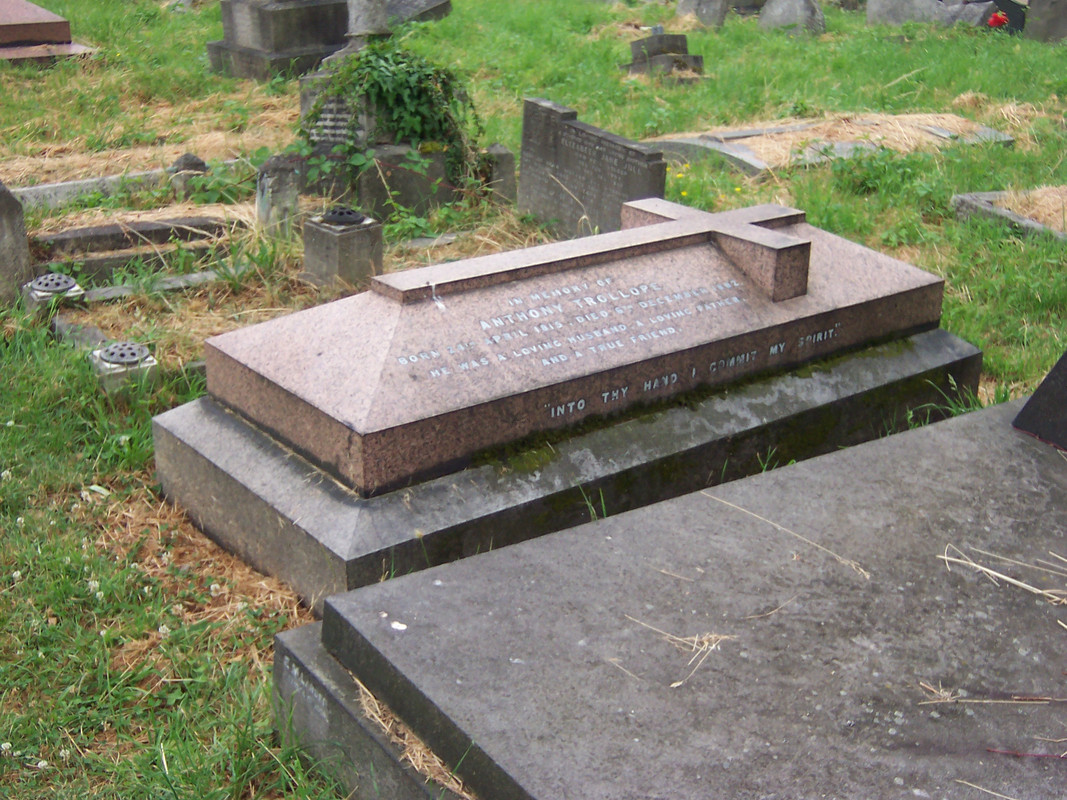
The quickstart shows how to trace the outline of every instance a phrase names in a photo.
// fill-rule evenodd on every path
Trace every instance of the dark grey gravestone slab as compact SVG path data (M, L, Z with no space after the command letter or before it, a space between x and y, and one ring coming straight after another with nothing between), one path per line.
M962 220L974 217L989 219L1003 223L1017 232L1029 235L1048 235L1067 242L1067 234L1056 231L1032 219L1027 218L995 205L996 201L1008 194L1004 192L981 192L955 195L951 201L957 217Z
M575 236L616 231L621 228L621 206L627 201L664 196L666 168L662 153L644 145L579 122L575 111L543 99L525 99L518 193L518 208L554 225L558 233Z
M1055 758L1016 758L990 749L1058 754L1063 747L1043 741L1063 735L1060 702L982 702L1063 696L1063 667L1067 654L1063 608L940 559L950 545L981 559L980 550L1028 563L1067 548L1067 465L1060 453L1012 429L1013 402L436 569L328 599L321 632L325 648L388 705L483 798L752 798L975 798L989 796L1050 800L1063 797L1063 772ZM1063 576L1027 577L1048 589L1063 588ZM937 688L958 702L934 703Z
M0 303L7 304L13 302L18 295L20 287L32 278L27 237L22 203L0 182Z
M1067 38L1067 0L1031 0L1025 23L1024 36L1046 42L1058 42Z
M976 390L981 362L979 350L939 329L787 375L746 383L690 405L655 411L542 448L372 498L357 497L241 419L205 398L154 418L156 464L166 497L184 508L209 536L259 569L287 582L317 608L328 595L585 522L593 509L615 513L760 471L768 462L785 463L867 440L903 424L909 410L940 404L958 388Z
M1067 450L1067 352L1054 366L1028 401L1013 423L1015 427L1063 450Z

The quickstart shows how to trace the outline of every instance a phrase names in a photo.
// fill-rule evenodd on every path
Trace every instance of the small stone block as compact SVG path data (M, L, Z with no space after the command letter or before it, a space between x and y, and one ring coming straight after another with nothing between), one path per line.
M0 45L31 45L64 44L71 42L71 29L68 21L62 17L25 0L0 0Z
M373 276L381 273L383 253L382 223L369 218L361 225L334 225L314 219L304 224L304 251L305 277L316 284L324 285L334 280L340 280L352 286L360 286Z
M135 381L151 382L155 380L158 369L158 362L153 356L147 355L135 364L119 364L107 362L103 357L106 347L102 347L92 351L89 355L93 370L103 391L107 394L117 393Z
M727 229L716 232L715 237L716 242L730 260L749 276L757 286L767 294L774 303L806 294L811 242L752 225L744 225L732 230Z
M1065 353L1053 367L1012 423L1015 427L1063 450L1067 450L1067 353Z

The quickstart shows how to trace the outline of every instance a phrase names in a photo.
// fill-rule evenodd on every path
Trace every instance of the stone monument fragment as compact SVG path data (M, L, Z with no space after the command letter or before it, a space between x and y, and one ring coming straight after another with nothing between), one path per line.
M4 185L0 182L0 303L9 304L18 296L20 289L32 276L27 235L22 205Z
M681 73L698 74L703 72L703 57L698 55L689 55L687 37L683 34L667 34L659 33L631 42L631 63L622 67L632 74L666 74Z
M1056 42L1067 39L1067 0L1031 0L1026 17L1024 36L1046 42Z
M477 451L704 386L721 384L769 369L782 369L879 338L937 327L943 282L928 274L806 225L802 212L770 205L708 215L658 200L628 205L624 231L376 277L372 291L207 340L208 392L359 493L370 496L456 467Z
M547 100L530 98L525 100L518 191L518 208L552 224L560 234L571 236L618 231L621 226L621 209L624 202L653 197L663 198L666 176L666 164L660 152L578 121L577 112Z
M265 81L278 72L304 73L312 69L328 56L346 45L351 13L347 0L221 0L224 40L208 42L207 49L212 69L239 77ZM411 19L424 20L441 18L451 11L451 0L388 0L385 10L385 21L397 23ZM364 13L361 0L352 0L357 22L362 22ZM381 27L381 19L375 18L375 27Z
M1063 450L1067 450L1067 353L1065 353L1054 366L1016 417L1013 424L1017 429L1024 431Z
M729 0L679 0L676 9L676 16L694 15L698 21L705 26L715 28L721 28L724 24L731 7Z
M939 22L943 24L953 24L959 22L976 25L983 25L996 8L992 2L974 3L961 0L894 0L867 0L867 21L869 25L879 24L899 26L907 22Z
M817 0L768 0L760 12L760 27L765 30L778 29L785 29L795 32L803 32L813 35L820 35L826 31L825 18Z

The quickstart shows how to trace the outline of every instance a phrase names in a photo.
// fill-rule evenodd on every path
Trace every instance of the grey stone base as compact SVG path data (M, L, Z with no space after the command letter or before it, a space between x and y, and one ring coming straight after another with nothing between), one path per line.
M951 202L958 219L964 220L973 217L985 218L999 222L1022 234L1035 235L1048 235L1063 241L1067 241L1067 235L1046 226L1032 219L1026 218L1008 210L994 205L997 200L1005 196L1007 192L984 192L954 195Z
M402 763L400 748L390 742L377 726L362 714L358 688L349 673L321 646L321 622L284 632L276 637L273 676L273 691L276 728L286 744L298 744L319 768L328 772L350 790L351 800L448 800L457 796L437 784L429 784L409 766Z
M692 404L654 410L569 439L372 498L360 498L207 397L156 416L154 426L157 470L166 498L186 509L203 532L260 570L283 579L316 609L329 595L580 524L595 516L614 514L874 438L905 426L913 409L921 415L965 388L976 392L982 353L946 331L935 330L776 376L733 386Z
M206 43L210 65L213 70L235 77L260 81L265 81L277 74L284 73L299 75L314 69L324 58L341 48L344 44L317 45L280 52L267 52L230 44L223 40Z

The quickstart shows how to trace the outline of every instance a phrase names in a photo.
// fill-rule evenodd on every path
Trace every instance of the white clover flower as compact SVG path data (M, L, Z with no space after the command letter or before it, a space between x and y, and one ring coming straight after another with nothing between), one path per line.
M23 516L18 516L16 519L16 525L20 527L24 525L25 520Z
M6 421L5 426L8 427L12 427L16 424L15 423L13 419Z
M213 598L218 596L223 593L223 588L220 584L216 583L212 583L209 588L210 594Z
M95 598L99 601L103 600L104 598L104 593L101 591L97 591L95 594Z
M0 744L0 755L8 755L12 749L12 745L10 741L6 741Z
M13 472L9 469L4 469L0 474L0 480L7 480L13 477Z
M65 760L69 759L71 754L70 751L64 748L59 751L58 755L61 760Z
M14 581L18 581L22 579L22 575L21 571L17 570L13 572L11 576Z
M80 497L82 501L87 503L91 501L92 497L88 490L82 490L80 493Z
M98 580L90 579L87 583L88 587L91 592L94 592L98 590L100 585Z
M47 760L41 759L36 762L35 768L39 770L45 770L49 765Z
M143 594L148 595L149 595L151 591L151 587L147 585L145 585L142 589Z
M161 624L157 630L161 637L165 638L171 633L171 629L165 624Z

